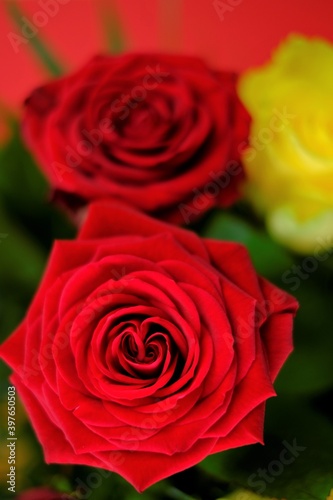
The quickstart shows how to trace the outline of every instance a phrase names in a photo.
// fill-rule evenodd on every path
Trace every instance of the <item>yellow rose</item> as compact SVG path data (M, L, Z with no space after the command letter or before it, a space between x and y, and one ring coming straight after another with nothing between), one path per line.
M249 71L242 76L239 85L240 96L253 118L250 136L250 147L244 154L244 163L248 178L245 188L245 193L259 213L265 217L268 229L272 236L283 244L300 253L317 253L333 246L333 46L324 40L310 39L295 35L290 37L277 49L269 63L261 68Z

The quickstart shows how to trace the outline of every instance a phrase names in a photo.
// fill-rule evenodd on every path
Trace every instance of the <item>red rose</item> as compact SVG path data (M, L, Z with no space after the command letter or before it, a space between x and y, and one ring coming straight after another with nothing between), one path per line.
M48 488L35 488L26 491L20 494L17 498L17 500L69 500L74 497L71 497L66 494L58 492L53 491Z
M91 200L110 198L121 200L141 210L176 223L190 223L204 211L215 205L229 206L238 196L238 186L243 177L240 155L248 137L249 117L236 95L236 74L211 70L199 59L176 55L129 55L118 56L97 56L77 73L54 81L34 91L26 102L24 133L27 143L38 159L54 190L54 197L73 209Z
M118 472L140 490L165 477L198 463L209 454L262 440L265 401L274 394L272 383L292 348L292 322L297 305L294 299L257 275L244 248L236 243L201 239L194 233L158 221L125 207L96 201L90 208L87 219L76 241L57 241L52 252L46 273L25 319L16 331L1 347L0 354L14 371L11 379L22 398L44 451L47 462L88 464Z

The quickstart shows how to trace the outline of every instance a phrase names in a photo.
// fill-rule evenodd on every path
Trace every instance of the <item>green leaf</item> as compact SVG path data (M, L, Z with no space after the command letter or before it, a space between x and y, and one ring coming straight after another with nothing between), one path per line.
M18 285L23 288L26 287L28 291L32 291L40 277L45 264L46 254L27 233L10 219L4 208L0 206L0 229L8 236L1 241L0 248L1 263L0 272L0 278L2 285L6 282L7 289L14 289Z
M98 6L102 24L104 30L107 46L112 54L116 54L121 53L125 50L125 43L122 26L121 27L120 19L115 7L111 2L105 6L104 5Z
M0 152L0 195L4 197L8 200L11 199L21 205L27 200L34 200L46 195L47 191L47 184L38 170L31 156L26 149L22 142L20 134L20 126L16 121L11 121L10 125L12 129L11 141Z
M12 121L12 128L11 141L0 152L0 303L0 327L2 338L8 335L21 321L35 291L45 266L48 253L55 236L65 238L73 236L75 231L61 214L54 209L47 200L48 187L29 154L24 147L20 138L18 124Z
M23 145L20 135L19 124L12 122L12 139L0 153L0 199L7 212L11 214L11 219L13 224L17 223L20 231L24 230L31 237L45 250L49 250L54 238L72 238L76 232L65 216L52 206L49 200L49 193L50 189L30 154ZM4 231L0 227L0 233Z
M294 337L294 351L282 371L277 380L276 386L278 393L311 395L326 391L333 386L332 354L333 350L333 319L330 313L333 301L333 291L332 287L325 289L322 283L306 280L301 285L295 294L301 305L295 320Z
M59 474L56 475L52 477L51 485L54 490L65 493L70 493L72 489L71 486L69 479L66 476Z
M244 244L247 248L250 254L256 270L265 277L272 278L279 276L287 269L291 266L293 261L290 255L286 250L271 239L267 233L254 228L247 222L234 215L228 213L222 212L215 212L209 219L203 231L203 237L232 241L238 242Z
M173 500L197 500L194 498L184 493L178 489L173 487L171 487L166 490L166 494L168 497L169 498Z
M264 497L260 496L249 490L243 489L237 489L227 495L216 500L275 500L268 497Z
M65 73L63 69L52 53L52 52L42 40L39 34L37 34L29 38L29 44L38 58L44 66L52 76L59 76ZM8 1L10 2L5 2L5 6L9 14L21 32L24 21L24 13L22 12L20 7L15 0Z

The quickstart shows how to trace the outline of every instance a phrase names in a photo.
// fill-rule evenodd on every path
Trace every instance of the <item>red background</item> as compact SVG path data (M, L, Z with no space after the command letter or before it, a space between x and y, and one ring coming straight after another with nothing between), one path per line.
M222 21L210 0L69 0L66 5L59 5L59 11L45 26L40 28L38 34L51 48L68 69L80 66L93 54L105 50L106 44L105 30L102 28L105 9L117 13L126 41L126 50L180 51L202 56L214 66L242 70L252 65L258 65L267 59L271 51L288 33L295 32L322 36L333 41L333 1L326 0L225 0L225 4L229 5L231 10L226 12ZM8 32L21 33L8 14L6 7L11 0L1 0L0 10L1 55L2 75L0 82L0 102L10 107L18 105L32 88L47 78L47 74L31 49L30 43L20 45L18 53L15 53L8 38ZM35 13L41 9L40 3L47 0L16 0L26 16L31 19Z

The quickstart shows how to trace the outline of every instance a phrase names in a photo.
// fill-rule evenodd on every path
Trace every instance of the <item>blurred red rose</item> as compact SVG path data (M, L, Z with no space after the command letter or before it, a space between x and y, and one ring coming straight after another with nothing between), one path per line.
M125 207L98 202L90 206L86 221L77 240L57 242L51 255L47 271L25 319L16 331L0 348L1 357L15 370L11 378L22 398L44 451L47 462L85 464L104 468L121 474L140 491L159 480L198 463L211 453L262 441L265 400L275 394L272 383L292 348L292 324L297 305L294 299L257 275L243 246L235 243L201 239L195 234L153 219Z
M17 498L17 500L69 500L74 498L62 493L56 492L48 488L35 488L26 491L20 494Z
M227 206L238 197L238 186L243 177L240 162L240 153L246 144L249 126L249 116L238 99L235 88L236 74L210 70L201 60L184 56L168 55L129 54L117 57L99 55L73 75L57 80L35 90L27 100L24 118L24 136L32 151L37 157L55 192L55 197L72 207L97 199L112 198L123 201L141 210L176 223L190 222L214 205Z

